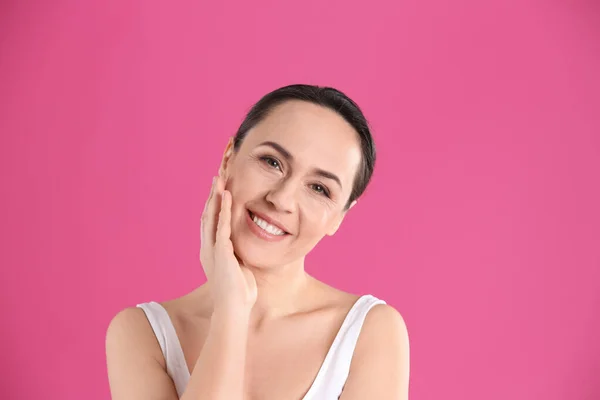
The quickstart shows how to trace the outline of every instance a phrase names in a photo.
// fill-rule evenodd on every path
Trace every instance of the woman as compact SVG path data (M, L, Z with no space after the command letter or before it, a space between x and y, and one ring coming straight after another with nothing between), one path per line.
M179 298L161 303L152 302L125 309L114 317L107 331L106 346L109 381L113 400L156 399L266 399L362 399L408 399L409 355L408 335L403 319L395 309L371 295L358 296L335 289L308 275L304 268L305 255L326 235L333 235L365 189L372 174L375 158L375 149L367 123L358 106L342 93L332 88L292 84L267 94L252 108L235 136L228 144L202 215L200 260L207 277L207 283Z

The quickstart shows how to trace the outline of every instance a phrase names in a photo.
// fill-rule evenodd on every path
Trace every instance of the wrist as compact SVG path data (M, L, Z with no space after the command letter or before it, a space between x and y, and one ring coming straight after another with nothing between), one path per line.
M211 317L211 321L216 321L225 323L230 324L248 324L250 317L250 309L239 307L232 307L222 306L214 308Z

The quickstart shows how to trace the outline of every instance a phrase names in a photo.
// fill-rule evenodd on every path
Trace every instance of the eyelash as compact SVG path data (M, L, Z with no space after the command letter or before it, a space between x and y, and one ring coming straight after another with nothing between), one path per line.
M330 198L330 194L328 190L324 185L318 184L314 184L311 186L316 187L314 186L323 188L321 192L317 191L317 193L321 193L325 195L328 198Z
M260 160L266 163L269 167L274 168L281 170L281 164L276 158L268 156L262 156L264 157L260 157ZM311 186L315 187L319 187L323 190L319 191L315 190L317 193L325 195L327 198L331 198L330 193L326 186L325 186L321 184L312 184ZM275 162L278 166L274 166L269 163L269 161L271 161Z
M269 161L273 161L278 164L280 171L281 169L281 163L276 159L272 157L268 156L262 156L264 157L260 157L260 160L264 162L268 165L273 168L278 168L273 166L269 164Z

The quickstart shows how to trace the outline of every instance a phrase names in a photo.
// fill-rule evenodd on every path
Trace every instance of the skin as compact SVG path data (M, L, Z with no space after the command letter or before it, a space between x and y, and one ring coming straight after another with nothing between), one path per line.
M310 103L294 100L279 105L260 123L249 132L237 152L229 141L202 216L200 259L208 282L180 298L162 303L172 320L182 346L191 378L182 399L301 399L312 385L327 352L346 315L359 296L338 290L308 275L304 268L305 257L324 236L336 234L347 212L345 208L361 158L360 145L356 132L344 119L331 110ZM353 357L348 378L341 400L370 399L408 399L409 345L406 326L400 314L390 305L375 305L367 315ZM109 380L113 399L177 399L174 386L167 374L164 358L143 311L137 308L126 308L113 318L107 332L106 345ZM248 209L277 220L288 233L281 241L268 242L253 234L246 221ZM325 176L316 170L329 172Z

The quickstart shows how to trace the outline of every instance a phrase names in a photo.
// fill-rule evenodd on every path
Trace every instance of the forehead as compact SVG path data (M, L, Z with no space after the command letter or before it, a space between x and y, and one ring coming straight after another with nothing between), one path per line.
M334 173L339 176L345 189L350 187L361 160L360 140L357 133L352 126L333 110L308 102L296 100L291 100L277 106L258 124L250 131L242 146L249 150L265 141L274 141L281 145L293 155L295 162L308 168L320 168Z

